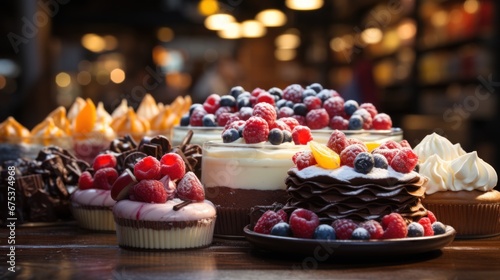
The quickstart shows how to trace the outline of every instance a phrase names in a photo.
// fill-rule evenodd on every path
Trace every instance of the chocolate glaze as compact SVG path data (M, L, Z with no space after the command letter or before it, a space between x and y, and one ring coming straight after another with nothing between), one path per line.
M115 218L116 224L122 226L126 227L139 228L147 228L157 230L169 230L173 229L178 228L182 229L190 227L209 227L215 218L216 217L204 219L192 221L171 221L167 222L163 221L155 221L135 220L120 218Z

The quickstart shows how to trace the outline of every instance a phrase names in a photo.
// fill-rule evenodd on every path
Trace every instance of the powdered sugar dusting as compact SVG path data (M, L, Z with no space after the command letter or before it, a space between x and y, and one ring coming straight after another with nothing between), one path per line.
M315 165L303 169L299 171L296 167L292 168L297 175L301 178L306 179L313 178L321 175L328 176L335 178L339 180L347 182L355 178L377 179L394 178L403 181L410 180L420 175L418 173L413 171L409 173L401 173L394 171L390 166L388 169L374 168L368 174L358 173L352 168L348 166L342 166L336 169L325 169Z

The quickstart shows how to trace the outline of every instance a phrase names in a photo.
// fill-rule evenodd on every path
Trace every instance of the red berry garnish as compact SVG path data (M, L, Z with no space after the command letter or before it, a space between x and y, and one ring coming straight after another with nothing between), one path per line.
M350 219L337 219L332 223L332 227L334 228L336 235L337 239L346 240L351 238L352 234L352 233L358 226L355 222Z
M190 123L188 123L192 126L203 126L203 118L207 113L207 112L203 107L199 106L200 107L195 108L191 114L190 119Z
M346 118L345 120L342 116L335 116L330 119L329 127L332 129L344 130L348 130L349 122Z
M373 119L378 113L378 111L375 106L371 103L363 103L358 107L367 110L370 114Z
M427 210L427 216L429 219L431 223L431 224L437 221L437 219L434 213L429 210Z
M288 86L283 90L283 99L291 101L295 103L299 103L302 102L304 88L300 85L298 84L292 84Z
M297 152L293 157L292 159L296 166L297 166L298 170L301 170L307 167L317 164L317 163L311 151L307 150L305 151Z
M327 112L329 114L330 118L332 118L336 116L340 116L344 118L344 119L348 117L345 113L344 106L344 99L338 96L333 96L335 97L331 97L324 101L323 106L323 107Z
M300 125L296 118L290 117L284 117L286 118L281 118L278 120L282 121L286 124L287 124L291 131L293 131L293 130L296 126Z
M183 159L179 154L171 152L172 153L167 153L163 155L160 161L160 170L161 176L169 175L167 176L169 176L171 180L175 180L179 179L183 177L185 173L185 167L186 169L185 163Z
M254 116L245 122L242 135L244 139L247 144L263 142L267 140L269 132L269 127L267 121L260 117Z
M278 114L278 119L289 117L293 116L294 114L294 110L292 108L285 106L280 108L279 107Z
M292 138L293 142L297 145L306 145L309 141L313 140L313 139L310 128L306 126L300 125L293 128L292 133Z
M390 117L390 116L384 113L379 113L373 117L372 125L373 129L380 130L390 130L392 127L392 121Z
M161 177L160 168L160 163L155 157L151 156L148 156L143 158L136 163L134 167L134 174L137 180L152 179L158 179Z
M367 152L366 148L359 144L353 144L348 146L340 153L341 165L346 165L352 167L354 167L354 161L357 155L362 152Z
M112 154L100 154L96 156L93 163L93 167L94 171L96 171L102 168L106 168L109 167L113 168L115 167L117 162L116 157Z
M278 223L283 221L280 215L275 212L271 210L267 210L267 211L263 213L261 217L259 218L254 227L254 232L264 234L270 234L272 227Z
M116 180L118 176L118 175L117 171L113 168L109 167L105 168L102 168L96 171L94 175L94 188L106 190L111 190L112 186Z
M163 185L160 181L156 180L143 180L133 186L130 191L130 199L135 201L139 201L149 203L165 203L167 200L167 194L165 189Z
M399 142L399 143L402 148L404 147L411 148L411 146L407 140L405 139Z
M134 185L138 183L135 177L129 169L125 169L123 173L116 179L112 186L111 191L111 198L117 201L129 198L129 194L131 189Z
M247 121L240 120L236 120L234 121L228 121L226 124L222 133L229 129L233 128L239 131L239 129L244 126L245 126L246 122Z
M325 109L321 108L319 109L314 109L310 111L306 114L306 122L307 126L311 129L320 129L328 126L329 124L330 119L328 114Z
M366 109L360 108L354 112L353 115L360 115L363 121L363 129L371 129L372 127L372 117L369 112Z
M304 98L303 102L306 106L307 110L309 111L322 108L322 102L320 98L316 96L308 96Z
M275 122L277 118L277 114L276 110L274 106L268 103L257 103L253 108L253 116L260 117L266 121L270 127Z
M372 154L380 154L384 156L387 160L388 163L390 163L394 157L395 157L398 152L399 154L399 149L382 149L378 148L374 150L373 149Z
M403 148L397 153L389 164L395 171L402 173L408 173L412 171L416 166L418 163L418 157L411 148Z
M408 232L407 226L404 220L400 214L396 213L390 213L392 214L385 215L382 219L382 226L384 229L384 233L381 239L402 238L403 238L407 236L407 232Z
M400 144L393 140L388 140L384 142L377 148L380 149L400 149L402 148Z
M239 119L247 121L246 120L253 116L253 109L250 107L242 107L237 114L238 114Z
M88 171L84 171L80 176L78 182L78 188L81 190L91 189L93 188L94 180L90 172Z
M215 114L218 108L219 110L220 105L219 103L221 98L220 95L214 93L214 94L209 95L203 104L203 107L207 113L211 114Z
M434 235L434 231L432 227L432 224L429 218L427 217L423 217L418 220L418 223L422 225L424 229L424 236L432 236Z
M217 125L220 126L225 126L230 119L234 113L224 112L225 113L221 113L217 118L216 116L217 121Z
M294 237L303 238L312 238L314 234L314 231L319 224L319 217L315 213L311 211L306 209L299 208L294 210L290 216L289 221L290 228Z
M340 154L348 145L347 137L346 136L343 132L338 130L334 130L331 134L326 146L334 151L338 154Z
M378 239L382 238L384 231L380 223L374 220L369 220L360 224L360 226L366 229L370 234L370 238L373 239Z
M281 218L283 222L288 222L288 216L286 212L282 209L279 210L275 212L281 217Z
M257 98L257 104L262 103L267 103L273 106L275 105L275 101L274 96L270 94L267 92L261 92Z
M286 130L291 132L292 131L288 125L284 122L281 120L276 120L273 125L270 126L269 129L277 128L282 131Z
M189 171L182 178L177 185L177 196L184 200L197 201L199 202L205 200L205 194L203 186L200 181L193 172Z
M299 124L300 125L304 125L304 126L306 125L306 121L305 116L297 115L293 115L292 118L295 118Z

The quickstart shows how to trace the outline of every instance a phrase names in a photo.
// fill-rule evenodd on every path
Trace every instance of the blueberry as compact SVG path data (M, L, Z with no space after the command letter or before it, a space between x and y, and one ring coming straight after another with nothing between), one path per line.
M297 103L293 105L294 115L306 116L307 112L307 108L305 104L303 103Z
M351 239L356 240L368 240L371 238L370 234L366 229L362 227L358 227L352 232Z
M292 236L291 230L289 224L285 222L279 222L272 227L270 235L282 236L286 236L284 237Z
M350 116L359 108L359 104L354 100L347 100L344 104L344 110L347 115Z
M227 129L222 135L222 138L224 143L230 143L235 141L240 138L240 134L239 134L238 130L237 130L233 128L229 128L231 129Z
M235 97L234 97L230 95L223 95L221 98L219 103L221 107L224 106L230 107L234 107L236 105L236 101Z
M358 130L362 129L363 125L363 120L361 116L357 115L354 115L349 118L348 130Z
M303 98L303 101L306 97L311 96L316 96L317 92L312 89L305 89L303 92L302 100Z
M371 153L367 152L360 152L356 157L354 161L354 167L355 171L361 173L366 174L368 173L373 169L374 165L374 159Z
M422 225L416 222L411 222L408 226L407 228L408 230L407 236L410 237L420 237L424 236L424 229Z
M332 97L332 91L327 89L324 89L320 91L316 96L322 100L322 102L326 101L328 98Z
M308 89L312 89L317 93L318 93L323 90L323 86L321 84L317 83L313 83L309 85L305 88Z
M251 96L252 95L248 92L246 91L244 92L239 95L238 96L236 99L238 101L243 98L248 98L248 100Z
M277 107L279 108L286 107L286 104L287 100L283 99L278 100L275 104L276 106Z
M204 115L202 120L203 126L208 127L213 127L217 126L217 123L215 119L215 115L213 114L207 114L205 115Z
M336 234L334 229L332 226L325 224L320 224L315 230L313 236L314 239L327 240L335 240L336 238Z
M283 95L283 91L279 88L277 87L273 87L268 90L268 93L272 94L271 95L279 97L278 100L282 99Z
M251 103L249 98L240 98L239 100L238 98L237 104L238 108L249 107L251 107Z
M203 107L203 105L199 103L195 103L191 105L189 111L189 113L190 117L192 113L196 108L200 107Z
M283 133L283 143L292 142L293 138L292 140L292 133L290 131L286 130L284 130Z
M373 154L374 162L374 167L379 168L386 169L388 168L388 164L387 159L386 157L380 154Z
M234 97L235 98L237 98L240 94L244 92L244 91L243 87L239 86L234 86L236 87L231 88L230 93L230 95Z
M435 235L442 234L444 234L446 232L446 228L444 224L438 221L437 221L433 223L432 224L432 228L434 232Z
M238 130L239 136L240 138L244 136L243 135L244 125L242 125L238 127L237 132Z
M271 144L275 145L279 145L282 143L283 143L284 136L282 131L281 130L277 128L272 128L274 129L271 129L268 135L268 139Z
M190 118L189 114L186 114L182 116L180 122L180 126L188 126L190 122Z
M294 105L295 105L293 101L291 101L287 100L286 102L286 106L293 109Z

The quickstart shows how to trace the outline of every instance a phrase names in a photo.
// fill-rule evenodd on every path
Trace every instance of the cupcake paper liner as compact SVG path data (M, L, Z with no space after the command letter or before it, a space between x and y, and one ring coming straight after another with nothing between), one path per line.
M100 231L115 231L115 224L113 216L111 209L92 209L76 208L72 208L73 215L75 218L79 226L86 229Z

